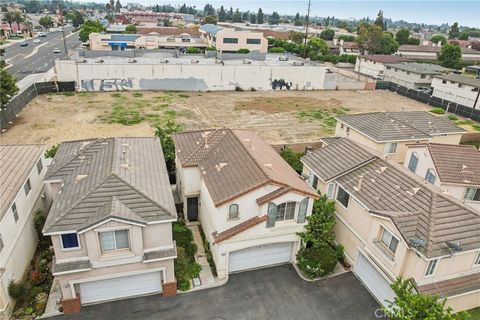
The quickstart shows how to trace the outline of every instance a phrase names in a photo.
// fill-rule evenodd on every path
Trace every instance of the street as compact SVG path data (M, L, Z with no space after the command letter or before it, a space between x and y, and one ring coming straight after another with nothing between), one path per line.
M32 39L27 40L28 46L24 47L20 47L20 43L14 45L6 48L4 58L9 66L7 67L8 72L14 76L18 81L33 73L40 73L45 72L55 65L55 60L59 58L65 57L64 46L62 32L58 31L47 33L46 37L36 37L41 41L38 43L34 43ZM71 27L65 28L66 35L67 49L70 50L79 46L81 43L78 37L78 32L74 34L71 33L72 29ZM54 48L59 48L62 52L57 54L53 53Z

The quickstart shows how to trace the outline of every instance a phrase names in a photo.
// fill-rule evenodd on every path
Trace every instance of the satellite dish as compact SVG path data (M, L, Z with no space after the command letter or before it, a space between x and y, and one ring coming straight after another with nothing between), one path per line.
M463 248L458 244L451 242L447 241L446 244L452 251L453 252L458 252L463 251Z

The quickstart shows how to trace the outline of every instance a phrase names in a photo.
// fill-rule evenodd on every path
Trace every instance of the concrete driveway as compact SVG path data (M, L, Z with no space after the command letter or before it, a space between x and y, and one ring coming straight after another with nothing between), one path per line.
M48 319L62 320L85 319L105 320L112 319L194 319L206 320L253 319L303 319L332 320L336 319L347 320L378 319L374 313L380 306L351 272L316 282L308 282L301 279L291 265L284 265L276 267L231 275L227 284L220 287L183 294L170 298L164 298L158 295L137 298L100 304L84 307L80 314L69 316L60 316Z

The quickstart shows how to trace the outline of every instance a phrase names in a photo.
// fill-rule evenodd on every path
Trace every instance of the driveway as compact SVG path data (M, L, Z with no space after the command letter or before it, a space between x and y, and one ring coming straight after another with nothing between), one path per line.
M336 319L347 320L377 319L374 312L380 306L351 272L315 282L308 282L301 279L291 265L284 265L276 267L231 275L226 285L220 287L183 294L169 298L164 298L159 295L149 296L88 306L83 308L81 313L70 316L59 316L48 319L63 320L86 319L104 320L115 319L178 319L222 320L237 319L302 319L332 320Z

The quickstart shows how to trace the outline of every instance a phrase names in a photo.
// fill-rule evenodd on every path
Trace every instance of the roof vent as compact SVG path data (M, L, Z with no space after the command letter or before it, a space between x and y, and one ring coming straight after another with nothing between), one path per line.
M462 169L464 170L468 168L468 166L464 164L462 164Z
M243 64L252 64L252 60L248 59L244 59L243 62Z
M380 167L379 170L376 170L374 171L380 174L384 173L387 169L387 167L383 166L385 167Z
M279 56L279 61L287 61L290 59L288 57L284 56Z
M218 163L220 164L216 165L215 166L218 172L220 172L222 168L223 168L229 164L227 163Z
M273 170L273 165L271 163L267 163L263 165L265 166L265 167L270 169Z
M168 59L162 59L161 58L160 63L164 63L163 64L170 62L169 61Z
M77 177L75 179L75 183L77 183L84 179L88 177L88 175L77 175Z
M125 164L120 164L120 168L126 169L130 169L131 167L132 166L128 163L123 163Z
M354 186L354 190L358 192L359 190L360 192L364 176L362 175L360 175L359 177L358 175L359 181L357 186Z
M130 58L129 60L128 58L128 63L135 63L138 61L136 59Z
M193 59L191 61L192 64L198 64L199 62L199 60Z

